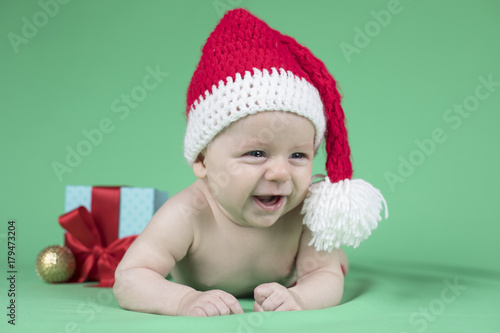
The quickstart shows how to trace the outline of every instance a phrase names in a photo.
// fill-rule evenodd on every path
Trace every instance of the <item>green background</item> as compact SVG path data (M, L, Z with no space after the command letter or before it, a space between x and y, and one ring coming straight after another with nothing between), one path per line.
M390 216L358 249L347 249L353 267L385 262L401 263L407 266L431 265L500 273L499 244L500 223L498 209L500 181L499 132L500 86L479 90L490 94L457 122L457 113L448 113L453 106L471 102L482 77L500 83L500 45L498 41L500 3L496 1L459 1L401 0L397 11L382 25L377 23L376 16L390 7L391 1L284 1L245 0L195 1L70 1L52 8L53 14L45 22L39 12L44 11L39 2L4 0L0 2L0 138L1 149L0 232L3 255L1 266L5 268L7 221L12 218L17 224L16 254L19 284L37 283L33 261L45 246L63 243L63 231L56 220L64 208L65 185L124 185L159 188L175 195L195 179L183 156L185 93L191 76L199 59L202 45L221 17L223 10L239 6L247 8L274 28L294 37L323 61L337 80L341 89L349 134L355 178L365 179L382 191L388 203ZM74 149L86 139L83 132L97 128L105 117L111 120L113 128L72 170L57 177L53 163L66 164L67 147ZM168 76L126 115L113 112L113 104L141 84L149 68L168 72ZM420 153L416 141L427 142L437 128L445 137L428 154ZM12 43L13 34L24 38L26 21L38 23L36 31L17 46ZM324 172L324 155L315 158L315 172ZM401 160L414 160L413 170L401 170ZM348 44L358 49L349 55L341 49ZM367 29L369 35L363 40L358 33ZM388 174L397 175L399 181L388 181Z

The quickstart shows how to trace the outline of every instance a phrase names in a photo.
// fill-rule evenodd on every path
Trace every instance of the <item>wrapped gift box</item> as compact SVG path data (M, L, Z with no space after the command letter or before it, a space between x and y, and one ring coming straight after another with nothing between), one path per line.
M128 236L140 234L155 213L168 198L168 193L151 188L127 187L120 187L119 219L118 234L118 238L122 238ZM92 202L92 186L71 185L67 185L65 195L65 213L69 212L80 206L86 207L89 212L91 212Z
M76 271L70 282L99 281L98 287L112 287L114 283L114 271L128 248L145 227L155 213L168 198L168 193L151 188L121 187L97 187L68 185L66 189L65 198L65 213L59 217L59 223L65 230L65 245L72 251L76 261Z

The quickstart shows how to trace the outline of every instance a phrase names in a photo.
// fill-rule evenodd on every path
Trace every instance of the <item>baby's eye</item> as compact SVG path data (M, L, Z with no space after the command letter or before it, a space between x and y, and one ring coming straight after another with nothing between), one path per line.
M247 155L258 158L264 157L264 152L262 151L250 151L252 152L248 152Z
M306 156L306 154L302 153L293 153L290 157L293 159L298 159L305 158Z

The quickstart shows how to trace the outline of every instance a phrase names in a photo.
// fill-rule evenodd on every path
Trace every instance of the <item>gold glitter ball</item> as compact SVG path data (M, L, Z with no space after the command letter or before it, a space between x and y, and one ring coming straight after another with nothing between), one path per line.
M74 273L76 269L76 264L74 256L70 249L64 246L59 246L49 246L41 251L36 260L35 268L38 276L46 282L55 283L68 281Z

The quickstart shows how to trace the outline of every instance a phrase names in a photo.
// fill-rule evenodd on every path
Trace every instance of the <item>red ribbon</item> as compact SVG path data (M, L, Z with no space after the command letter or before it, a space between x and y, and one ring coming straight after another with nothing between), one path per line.
M112 287L114 283L114 271L128 248L137 237L136 235L118 239L119 210L120 202L120 187L92 187L92 195L91 214L85 207L81 206L59 217L59 224L68 231L65 235L65 245L74 253L77 269L70 282L84 282L88 277L88 281L99 281L98 287Z

